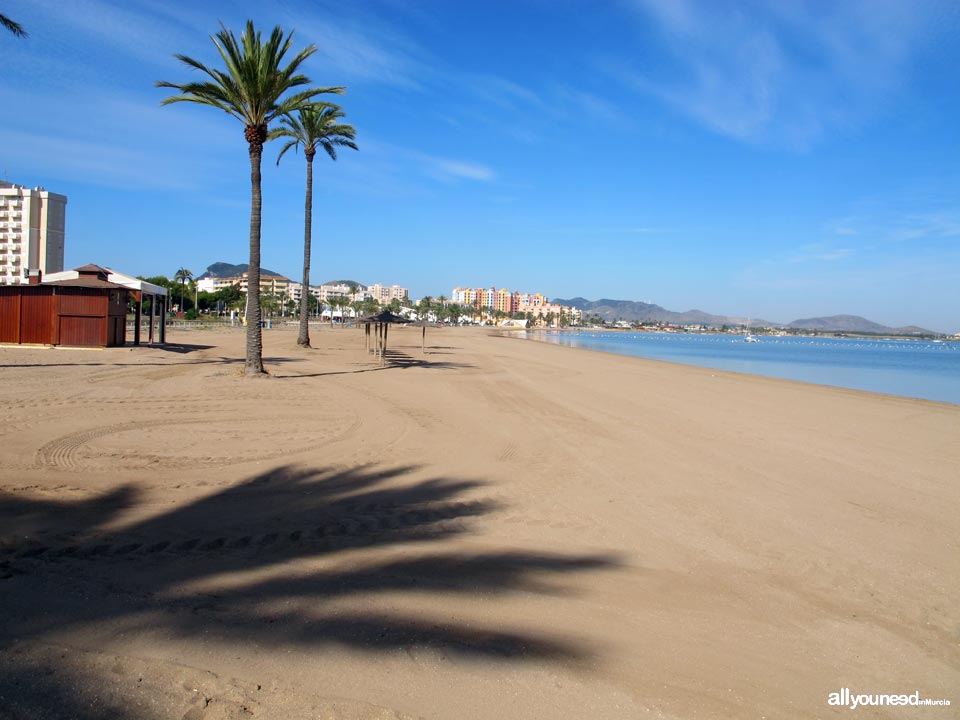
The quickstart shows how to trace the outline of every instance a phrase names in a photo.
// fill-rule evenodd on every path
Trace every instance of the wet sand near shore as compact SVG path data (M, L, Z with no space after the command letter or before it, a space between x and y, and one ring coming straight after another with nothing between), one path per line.
M170 331L168 347L91 350L0 347L0 718L461 718L845 718L851 711L826 704L830 692L912 693L953 700L952 707L858 708L857 718L955 718L960 696L960 406L824 387L526 342L476 329L428 329L425 354L416 327L390 330L391 363L383 369L365 350L361 330L312 328L315 349L297 348L295 328L264 331L266 379L244 379L242 330Z

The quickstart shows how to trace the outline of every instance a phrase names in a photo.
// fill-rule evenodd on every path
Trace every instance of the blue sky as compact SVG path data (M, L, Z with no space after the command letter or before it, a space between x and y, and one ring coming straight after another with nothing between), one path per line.
M66 266L95 262L136 274L171 274L184 265L198 274L212 261L247 262L249 167L241 123L214 109L184 104L162 107L156 80L183 82L200 77L171 57L180 52L212 65L220 61L209 38L222 21L239 33L248 16L261 28L296 28L295 45L318 45L303 69L318 85L348 85L340 103L356 129L360 153L344 150L336 163L320 156L315 164L314 281L344 278L409 286L414 296L448 294L455 285L506 287L556 297L618 298L779 321L847 312L893 326L911 323L943 331L960 332L960 83L960 7L955 3L871 0L768 2L705 0L582 0L312 2L4 1L0 11L25 25L29 39L0 35L4 66L0 123L0 178L68 194ZM264 152L263 266L298 278L302 258L304 158L290 154L276 167L277 143Z

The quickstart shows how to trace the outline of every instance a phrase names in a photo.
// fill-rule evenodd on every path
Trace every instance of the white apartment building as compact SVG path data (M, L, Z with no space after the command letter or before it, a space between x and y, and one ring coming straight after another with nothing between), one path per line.
M236 277L227 278L211 277L207 277L196 280L197 289L201 292L215 292L223 288L240 284L240 278Z
M64 253L66 196L50 192L41 187L31 188L0 181L0 284L21 284L28 269L40 269L44 274L63 271Z

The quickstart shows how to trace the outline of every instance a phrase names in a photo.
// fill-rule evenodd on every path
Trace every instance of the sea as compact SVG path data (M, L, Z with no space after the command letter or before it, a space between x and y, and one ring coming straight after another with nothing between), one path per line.
M524 331L518 334L528 339L565 346L806 382L951 403L960 404L960 343L901 339L832 338L758 335L759 342L745 342L743 335L719 334L625 332L601 332L586 330Z

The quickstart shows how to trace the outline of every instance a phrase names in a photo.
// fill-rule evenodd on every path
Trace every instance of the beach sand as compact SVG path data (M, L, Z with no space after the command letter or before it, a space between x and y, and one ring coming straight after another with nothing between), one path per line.
M960 407L575 350L492 335L484 329L429 329L424 355L418 328L391 329L393 365L379 369L356 329L315 328L313 351L295 347L295 329L265 330L266 380L242 378L243 331L171 331L169 347L90 350L1 347L0 365L0 718L458 718L848 718L850 710L827 705L830 692L913 693L952 700L952 707L859 709L857 718L957 718L960 683Z

